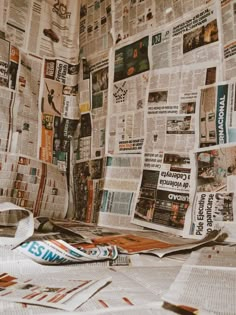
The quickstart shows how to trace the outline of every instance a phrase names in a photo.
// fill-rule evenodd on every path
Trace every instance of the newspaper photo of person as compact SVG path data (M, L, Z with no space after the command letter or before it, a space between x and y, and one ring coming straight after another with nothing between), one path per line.
M44 85L43 101L42 106L42 112L43 112L59 116L61 116L61 111L63 102L62 91L62 85L58 82L46 79L45 78Z

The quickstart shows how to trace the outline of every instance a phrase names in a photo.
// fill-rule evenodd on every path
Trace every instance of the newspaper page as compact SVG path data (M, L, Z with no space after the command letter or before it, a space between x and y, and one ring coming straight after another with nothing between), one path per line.
M19 206L24 207L32 211L34 216L43 215L56 218L64 218L67 212L68 198L66 177L58 171L55 167L27 157L20 155L7 154L1 153L0 156L0 202L11 202Z
M223 223L226 221L235 221L235 215L236 211L235 202L236 202L235 197L236 178L235 174L236 164L236 150L235 145L231 144L199 149L194 154L194 160L191 175L195 182L191 187L191 201L186 218L187 223L185 227L185 233L192 235L199 238L205 235L213 230L217 223Z
M114 10L113 31L114 43L117 44L123 41L127 41L126 39L132 36L142 32L150 30L153 25L154 27L154 22L155 0L143 1L139 1L133 0L129 1L131 2L118 0L119 1L114 1ZM159 4L156 5L159 6Z
M221 44L220 4L217 0L213 5L209 5L201 9L193 11L187 15L184 16L182 20L161 28L151 35L152 54L152 69L158 69L182 65L191 64L215 60L221 60Z
M224 69L225 79L228 80L235 78L236 66L236 1L234 0L222 0L221 3L222 20L223 26L223 34L224 56Z
M56 57L64 60L70 63L78 63L79 47L79 2L71 0L64 1L56 0L31 0L31 14L29 19L29 27L26 48L31 53L41 56Z
M197 109L197 135L196 140L195 147L206 147L219 144L219 145L227 143L236 141L236 135L235 110L235 106L236 102L235 98L236 92L236 86L235 82L227 82L215 85L207 87L201 88L199 98Z
M38 58L25 53L21 52L20 59L21 59L19 67L19 76L17 90L13 112L13 126L11 144L11 152L17 153L30 156L30 157L37 158L38 154L38 118L39 108L38 104L39 92L39 83L41 74L42 60L41 58Z
M92 138L91 149L92 147L91 156L92 158L103 157L105 153L105 141L106 125L106 121L108 102L108 75L109 71L108 64L108 59L104 59L90 66L90 72L91 80L90 78L91 86L91 101L92 125Z
M97 223L98 219L99 211L101 203L102 193L104 178L104 162L103 158L99 158L82 162L77 162L73 167L73 174L74 212L74 218L80 221L88 223Z
M78 16L80 17L79 34L79 41L81 50L84 57L87 57L101 52L107 50L111 47L112 43L112 37L110 31L112 23L111 0L99 1L93 1L82 0L80 3L80 13Z
M70 64L58 59L44 59L44 77L41 82L41 115L40 138L39 158L43 161L57 165L60 170L65 171L66 169L70 145L70 141L77 127L80 116L78 94L78 88L79 64Z
M90 74L89 63L88 61L85 57L80 60L79 85L79 102L80 112L82 113L86 112L90 110Z
M228 314L235 314L236 310L234 300L235 294L234 290L235 276L235 262L234 257L236 248L224 246L216 246L204 248L197 252L193 252L190 257L183 266L172 285L170 287L169 291L162 296L163 300L169 304L168 309L178 311L182 309L196 311L194 313L205 314L203 311L209 312L206 314L215 314L219 315Z
M109 75L113 80L109 98L110 106L108 117L108 122L109 128L107 134L107 138L106 142L108 147L105 151L110 154L131 153L141 153L142 151L144 139L144 125L145 105L149 76L148 71L150 67L149 62L148 49L149 37L147 36L134 41L130 44L115 50L114 51L114 72Z
M0 275L1 288L0 299L6 301L19 302L29 304L33 304L56 308L62 309L70 311L75 309L82 304L100 289L110 282L111 282L111 278L103 279L97 281L91 280L84 280L64 279L63 283L60 279L51 278L52 283L47 276L46 282L44 278L38 277L35 274L30 276L18 278L8 273L4 273Z
M6 25L4 25L4 29L6 30L6 37L10 40L12 44L16 45L17 47L21 47L25 48L26 46L26 42L28 33L29 21L28 17L30 16L31 6L31 0L29 1L20 1L8 0L7 12L6 21Z
M6 88L0 87L0 124L1 128L0 143L0 151L5 152L9 151L11 143L12 131L12 113L14 105L15 96L15 92L11 90Z
M132 222L139 225L172 233L178 235L182 235L185 220L185 216L189 203L190 179L190 161L188 153L181 153L177 154L160 151L161 152L149 153L145 153L144 162L144 168L142 172L142 176L141 183L139 187L139 192L137 197L135 210L133 214L133 218Z
M0 36L0 87L6 87L15 90L16 84L16 79L18 70L19 62L19 52L18 48L12 45L11 44L8 40L6 40Z
M106 169L102 200L99 216L99 220L98 222L99 226L114 227L136 229L141 229L131 223L131 215L134 209L135 196L136 196L141 174L142 160L141 156L133 154L132 156L114 155L107 157L106 164Z

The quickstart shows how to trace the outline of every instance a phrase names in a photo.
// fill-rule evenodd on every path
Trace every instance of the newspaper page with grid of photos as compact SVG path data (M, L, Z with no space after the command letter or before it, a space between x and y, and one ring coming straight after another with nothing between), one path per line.
M225 221L234 222L236 210L235 202L236 172L236 149L235 144L225 144L200 149L195 151L192 161L192 169L191 174L192 178L191 187L191 195L189 208L186 215L186 223L184 233L184 235L189 235L200 238L209 233L217 226L223 226Z

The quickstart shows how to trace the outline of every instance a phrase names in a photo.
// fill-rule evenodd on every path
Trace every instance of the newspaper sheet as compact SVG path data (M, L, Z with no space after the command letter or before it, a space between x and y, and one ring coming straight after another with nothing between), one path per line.
M33 158L37 158L38 154L38 122L39 106L38 102L39 94L39 84L42 66L42 59L30 55L25 53L21 52L20 56L19 73L19 77L17 87L17 91L14 104L12 122L13 126L11 144L11 152L27 155Z
M183 17L181 21L170 23L166 26L162 26L159 30L152 34L151 42L152 48L152 69L158 69L165 68L174 66L198 63L215 60L221 60L221 35L220 2L217 1L210 6L209 4L200 10L195 10Z
M235 77L236 65L236 1L234 0L222 0L221 3L222 11L221 9L222 14L223 34L224 56L224 69L225 79L229 80Z
M74 209L74 218L80 221L88 223L97 223L101 201L104 177L104 161L101 157L100 159L96 159L82 162L78 162L74 165L73 169Z
M157 237L151 238L141 236L132 234L125 234L117 236L110 236L100 237L93 239L93 243L98 245L99 244L105 244L114 245L118 246L119 251L131 254L139 253L143 253L155 255L159 257L163 257L164 255L180 251L187 250L191 250L202 245L206 245L208 243L212 242L218 238L221 232L216 230L199 241L187 239L188 240L181 240L175 239L177 240L176 244L174 237L171 242L159 240L158 241Z
M90 1L82 0L80 4L80 10L79 41L83 56L87 57L101 52L107 50L111 47L112 43L112 37L110 33L111 28L112 24L111 0L99 1Z
M111 70L109 78L113 78L113 81L109 97L110 105L110 110L108 114L108 120L109 128L107 134L107 147L106 152L111 154L128 153L141 153L142 151L144 139L144 125L145 103L149 77L148 69L150 68L148 52L149 38L150 37L146 36L138 39L130 44L115 50L113 55L114 61L114 69Z
M191 200L186 219L185 233L198 237L200 237L212 231L218 222L231 221L235 221L235 192L236 178L235 174L236 148L234 144L229 145L223 145L200 149L195 152L191 176L195 181L191 188Z
M33 212L34 216L43 215L58 218L64 218L67 212L68 200L67 184L66 177L58 171L56 167L21 155L0 153L0 202L11 202L19 206L24 207Z
M235 82L226 82L223 83L206 87L200 89L199 98L197 106L197 116L196 120L197 128L197 135L195 145L196 148L201 147L205 147L224 144L230 142L236 142L236 128L235 117L236 111L235 107L236 101L235 97L236 93L236 86Z
M230 247L216 246L218 247L205 248L197 252L193 252L190 257L183 266L180 272L171 286L169 291L163 296L163 300L169 304L169 310L172 306L176 307L171 309L179 310L183 309L195 311L195 313L204 314L204 310L210 314L235 314L236 310L234 300L235 293L234 289L235 277L235 262L234 258L235 252L235 247Z
M39 157L43 161L57 165L60 170L66 171L70 147L70 141L76 129L80 116L79 108L78 91L79 69L79 64L70 64L58 59L45 59L43 66L44 70L40 94L41 94L40 141Z
M106 160L106 169L102 200L98 224L101 226L125 228L137 229L138 227L130 223L131 217L134 207L135 197L140 180L142 160L141 156L133 154L132 156L116 155L108 156Z
M88 280L69 279L62 281L53 278L53 285L48 276L46 280L35 275L18 278L13 275L6 273L0 274L1 289L0 300L15 302L19 302L29 304L33 304L62 309L70 311L74 310L87 300L101 288L108 284L111 280L111 278L103 279L96 281L88 279Z

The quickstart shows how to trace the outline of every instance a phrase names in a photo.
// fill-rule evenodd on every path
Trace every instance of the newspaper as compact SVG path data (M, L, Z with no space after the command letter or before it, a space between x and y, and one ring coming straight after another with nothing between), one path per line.
M40 137L41 141L39 158L46 162L56 164L61 171L66 171L68 157L70 146L70 141L76 129L80 115L78 103L79 103L78 94L79 64L69 64L61 60L55 59L45 59L43 64L44 76L41 86L41 133Z
M106 141L108 145L106 152L110 154L129 153L141 153L143 147L144 137L144 108L147 90L149 76L148 71L150 67L148 55L148 47L149 39L147 35L146 37L140 38L130 44L115 50L113 55L114 61L114 72L109 77L113 77L113 82L110 94L110 110L108 114L108 120L109 128Z
M152 65L153 69L158 69L182 65L198 63L215 60L221 60L221 45L220 47L221 35L220 3L217 1L211 5L209 4L201 9L195 10L183 17L181 21L170 23L166 27L161 26L159 30L152 34L151 45L152 43Z
M90 56L104 51L111 47L112 43L112 37L110 31L112 23L111 4L111 0L99 1L95 2L91 1L82 0L80 6L80 13L79 40L84 56Z
M32 53L41 56L48 56L52 57L56 56L70 62L76 62L78 54L79 48L78 44L79 40L79 22L78 18L79 14L79 4L69 0L65 3L60 1L44 0L43 1L35 0L24 2L24 4L10 0L9 3L6 24L6 29L7 37L16 45L23 48Z
M108 156L106 160L106 169L100 213L99 214L99 226L114 227L135 229L139 228L131 223L131 215L133 211L135 198L140 179L141 171L141 163L142 161L140 155L133 154L132 156L116 155Z
M64 264L95 261L110 259L115 260L118 254L116 246L96 246L96 247L85 244L81 245L78 249L70 245L66 242L59 239L60 240L36 241L31 241L24 243L19 247L17 249L35 261L42 264Z
M143 253L155 255L161 258L165 255L168 254L180 251L193 249L200 246L205 245L212 242L218 238L221 232L216 230L199 241L192 240L192 243L189 239L181 241L177 239L172 239L171 242L159 240L154 236L154 238L150 238L139 236L140 235L125 234L117 236L109 236L101 237L93 239L93 244L105 244L114 245L118 246L119 251L131 254L139 253ZM173 242L178 241L175 243Z
M88 223L98 223L98 217L101 201L104 176L104 161L102 158L96 159L82 162L78 162L73 166L74 204L74 218L80 221Z
M196 122L198 126L197 131L197 138L195 143L195 147L205 147L224 144L230 142L235 142L236 138L235 137L236 132L235 127L235 95L236 87L235 82L225 82L225 83L214 85L207 87L201 88L197 108L197 122Z
M235 0L230 0L232 1L226 0L222 0L221 5L223 33L224 56L224 67L225 79L229 80L235 77L236 63L236 33L235 29L236 21L236 12L235 10L236 4Z
M10 226L16 226L15 235L14 233L13 237L1 236L0 241L0 246L8 246L15 247L23 242L32 235L34 230L33 225L33 216L31 212L24 208L15 205L15 204L8 202L0 203L0 209L1 225Z
M168 309L174 309L179 311L182 309L191 310L196 313L202 314L205 310L209 314L234 314L236 310L234 300L234 290L233 290L235 278L235 262L233 258L235 253L235 248L230 247L216 246L218 247L205 248L197 252L193 252L190 257L184 265L167 293L163 295L163 300L169 304ZM196 289L199 287L203 288L200 290ZM224 285L227 280L227 286Z
M212 231L218 222L231 221L235 221L235 178L235 144L227 145L216 146L197 150L194 154L194 159L192 171L192 175L195 181L195 185L192 185L191 192L191 201L187 216L187 223L185 229L185 233L200 237Z
M1 289L0 299L6 301L19 302L29 304L33 304L56 308L62 309L70 311L74 310L82 304L101 288L111 282L111 278L101 279L97 281L92 280L64 279L62 283L60 279L56 280L53 276L53 283L52 285L49 278L46 280L36 276L35 274L30 276L18 278L8 273L4 273L0 275Z
M23 155L0 153L0 202L11 202L17 205L25 208L33 212L34 216L42 215L60 218L64 218L67 212L68 202L67 180L64 174L60 173L56 167L37 160L31 159Z

